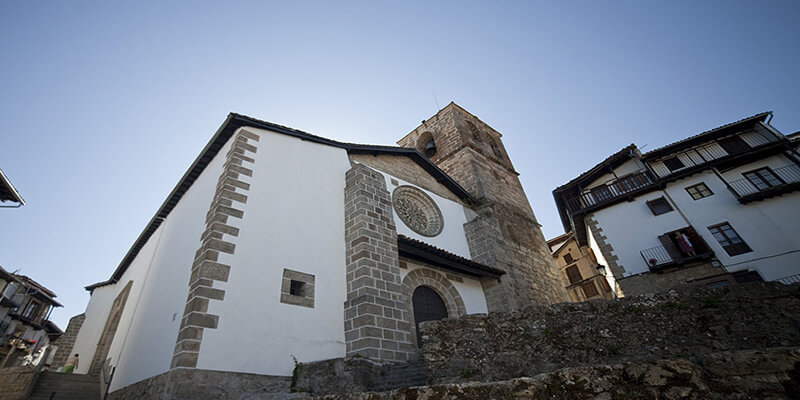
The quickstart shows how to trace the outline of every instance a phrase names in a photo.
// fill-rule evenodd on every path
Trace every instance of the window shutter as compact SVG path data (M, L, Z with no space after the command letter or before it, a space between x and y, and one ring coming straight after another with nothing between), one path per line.
M574 265L567 268L566 271L570 284L573 284L581 281L582 277L579 270L577 265Z
M590 281L583 284L582 283L582 287L586 296L586 298L590 298L599 295L599 293L596 287L592 281Z

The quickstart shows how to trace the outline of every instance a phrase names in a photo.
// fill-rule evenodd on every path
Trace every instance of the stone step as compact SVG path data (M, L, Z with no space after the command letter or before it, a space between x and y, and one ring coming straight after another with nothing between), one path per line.
M59 373L45 370L39 378L29 400L100 400L99 376Z

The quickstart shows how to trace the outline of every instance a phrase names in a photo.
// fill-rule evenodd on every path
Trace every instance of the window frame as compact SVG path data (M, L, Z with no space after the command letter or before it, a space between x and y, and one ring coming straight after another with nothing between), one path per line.
M775 187L785 184L785 181L781 178L768 166L764 166L750 171L742 172L742 175L755 187L760 191L766 190ZM779 183L775 184L772 184L769 179L764 179L767 174L773 178ZM756 178L767 186L761 188L752 178ZM756 175L755 177L747 176L750 174Z
M282 303L311 308L314 308L315 302L315 276L311 274L301 272L284 268L282 280L280 302ZM300 295L293 293L293 289L297 287L293 282L302 282Z
M571 253L567 253L563 255L563 259L567 265L571 264L576 261L575 260L572 256Z
M677 156L674 156L661 160L664 165L670 172L674 172L681 169L686 168L686 166L681 159ZM681 165L679 166L675 166L675 168L672 167L675 165L671 166L670 166L668 162L674 161L673 160Z
M674 208L664 196L648 201L646 203L648 207L654 216L658 216L674 211ZM657 212L655 208L655 204L658 204L661 200L669 209L665 211L661 212Z
M567 278L570 283L570 285L576 284L584 280L577 265L573 265L566 268L565 271ZM577 280L573 280L573 276L577 276ZM570 273L570 269L576 273L572 274Z
M700 182L700 183L686 187L685 189L692 199L695 201L714 195L714 193L704 182ZM709 193L704 195L704 191ZM695 189L695 193L691 192Z
M706 227L718 243L726 252L730 257L754 251L749 246L733 227L732 227L728 221L721 223ZM733 236L730 235L732 232Z
M581 284L581 288L583 292L586 299L589 299L600 295L601 293L596 286L593 281L587 281ZM594 295L589 295L586 290L587 286L591 287L594 291Z

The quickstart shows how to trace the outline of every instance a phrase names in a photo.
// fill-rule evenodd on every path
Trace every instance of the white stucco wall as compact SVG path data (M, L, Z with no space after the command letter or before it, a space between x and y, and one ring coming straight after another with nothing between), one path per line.
M709 171L674 183L668 186L667 191L693 224L698 232L709 245L722 263L730 271L749 269L758 271L765 280L773 280L800 273L800 214L797 209L800 204L800 193L796 192L742 205L713 172ZM724 222L728 222L753 251L730 257L706 227ZM792 162L782 156L775 156L725 172L723 176L730 181L743 178L740 172L749 171L765 166L776 168L787 165ZM684 188L703 181L715 194L694 202Z
M625 276L649 271L639 252L648 248L661 245L657 237L663 233L691 225L710 247L723 265L730 271L749 269L758 271L766 281L800 273L800 215L797 211L800 200L800 193L794 193L746 204L740 204L724 183L713 171L706 171L669 184L664 192L658 191L637 197L635 202L622 202L591 214L598 222L609 242L615 248L613 254L619 257L619 262L626 270ZM728 255L707 228L727 221L754 251L732 257ZM748 171L764 166L776 168L787 165L792 162L782 156L774 156L725 172L724 176L730 181L742 178L741 172ZM651 213L645 202L662 196L666 196L676 210L656 217ZM715 195L694 201L684 189L701 182L705 183ZM590 234L590 245L600 258L599 249Z
M94 289L84 312L85 318L77 336L71 354L79 354L80 363L75 373L86 373L88 370L95 352L97 344L106 321L108 313L116 292L116 284L111 284Z
M466 258L471 259L470 253L463 225L477 215L472 210L454 201L447 199L413 184L383 172L375 170L384 176L386 180L386 187L390 194L399 186L409 185L419 189L431 197L441 211L443 219L443 231L435 237L426 237L415 232L405 225L392 208L397 233L421 241ZM399 184L394 184L391 180L395 180Z
M215 287L225 290L225 301L211 301L208 313L220 316L218 329L205 329L197 368L288 376L294 367L292 356L304 362L345 356L344 323L345 281L344 198L345 174L351 167L345 150L302 140L281 134L249 128L260 137L252 178L241 177L251 184L247 203L240 208L244 210L244 219L229 218L229 224L240 228L239 236L230 240L236 245L235 255L221 254L219 262L232 266L228 283L215 283ZM284 268L315 275L315 308L280 303L281 283Z
M485 299L484 293L481 284L479 280L466 277L460 274L464 282L450 281L459 293L464 303L466 312L468 314L488 313L488 308ZM411 271L425 267L419 265L412 262L408 262L408 269L401 269L401 279L404 279ZM436 272L441 273L437 269Z

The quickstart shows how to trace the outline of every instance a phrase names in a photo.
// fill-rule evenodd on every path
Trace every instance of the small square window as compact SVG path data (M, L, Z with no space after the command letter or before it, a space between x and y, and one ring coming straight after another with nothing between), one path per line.
M713 193L704 183L700 183L686 188L685 189L690 195L694 200L698 200L702 198L711 196Z
M563 256L564 261L568 264L572 263L574 260L570 253L568 253Z
M289 293L290 295L299 296L303 296L304 288L304 282L299 281L295 280L291 280L290 283L290 289Z
M673 157L663 160L664 165L672 172L685 167L684 163L679 159L676 157Z
M657 199L649 201L646 203L649 208L654 215L659 215L667 213L674 210L671 206L666 200L666 199L662 197Z
M314 308L315 288L315 277L314 275L288 269L284 269L283 272L280 301L283 303L305 307Z

